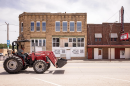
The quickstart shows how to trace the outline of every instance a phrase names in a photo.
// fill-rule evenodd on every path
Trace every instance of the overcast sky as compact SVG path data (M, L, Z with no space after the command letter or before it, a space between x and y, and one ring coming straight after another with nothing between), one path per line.
M18 18L19 14L23 13L24 12L48 12L55 13L59 12L64 13L64 12L69 13L87 13L87 23L101 24L103 22L112 22L119 21L119 11L121 8L121 6L124 6L124 18L125 16L124 20L126 23L130 23L130 0L0 0L0 43L7 43L7 33L6 31L7 27L5 24L5 22L9 23L9 30L10 28L9 38L11 42L17 39L17 38L19 34L19 20Z

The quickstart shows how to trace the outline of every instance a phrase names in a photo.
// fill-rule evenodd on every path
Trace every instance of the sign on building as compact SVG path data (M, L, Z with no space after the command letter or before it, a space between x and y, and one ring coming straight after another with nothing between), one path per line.
M128 38L128 33L125 33L120 36L120 40L127 40Z

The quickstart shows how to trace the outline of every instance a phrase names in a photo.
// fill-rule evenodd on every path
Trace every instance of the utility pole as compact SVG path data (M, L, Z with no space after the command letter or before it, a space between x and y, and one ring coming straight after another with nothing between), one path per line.
M8 24L5 22L7 25L7 52L9 56L9 43L10 45L9 36L9 22Z

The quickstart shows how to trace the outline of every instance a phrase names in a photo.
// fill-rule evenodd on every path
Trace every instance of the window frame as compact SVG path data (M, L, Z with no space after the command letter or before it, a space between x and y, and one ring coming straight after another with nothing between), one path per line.
M57 46L53 46L53 43L58 43L58 42L53 42L53 38L58 38L59 40L59 46L60 48L60 38L58 37L53 37L52 39L52 47L56 47Z
M75 21L70 21L69 24L69 31L71 32L75 32ZM74 22L74 31L70 31L70 23L73 22Z
M42 47L46 47L46 39L42 39ZM45 40L45 46L43 46L43 40Z
M37 31L37 23L41 24L40 23L40 21L37 21L36 24L36 31L39 32L41 32L39 31L41 30ZM40 29L40 26L39 27Z
M67 32L68 31L63 31L63 22L66 22L67 23L67 27L66 30L68 27L68 22L66 21L62 21L62 30L63 32Z
M23 32L23 27L22 26L23 22L21 22L21 32Z
M59 32L61 31L56 31L56 22L59 22L60 24L60 21L55 21L55 32ZM60 27L60 26L59 25L59 27Z
M42 32L46 32L46 21L42 21ZM45 23L45 31L43 31L43 23Z
M32 28L36 29L34 28L35 26L35 22L33 21L32 20L30 24L33 22L34 23L34 27ZM31 31L31 27L30 30L31 32L35 32L33 31L35 30ZM30 26L31 26L32 25L30 25Z
M77 38L77 47L82 47L81 45L83 43L84 45L83 47L85 46L85 43L84 42L85 41L85 38L82 37L79 37ZM84 40L82 43L81 39L83 38ZM78 42L78 39L80 39L80 42ZM80 43L80 46L78 46L78 43Z
M76 21L78 22L76 23L81 22L81 31L77 31L78 29L77 28L78 26L76 24L76 31L78 32L82 32L82 21Z

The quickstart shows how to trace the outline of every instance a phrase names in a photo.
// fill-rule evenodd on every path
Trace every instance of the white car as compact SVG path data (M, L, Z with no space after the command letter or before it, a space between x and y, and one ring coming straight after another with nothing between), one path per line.
M3 56L3 53L0 53L0 56Z

